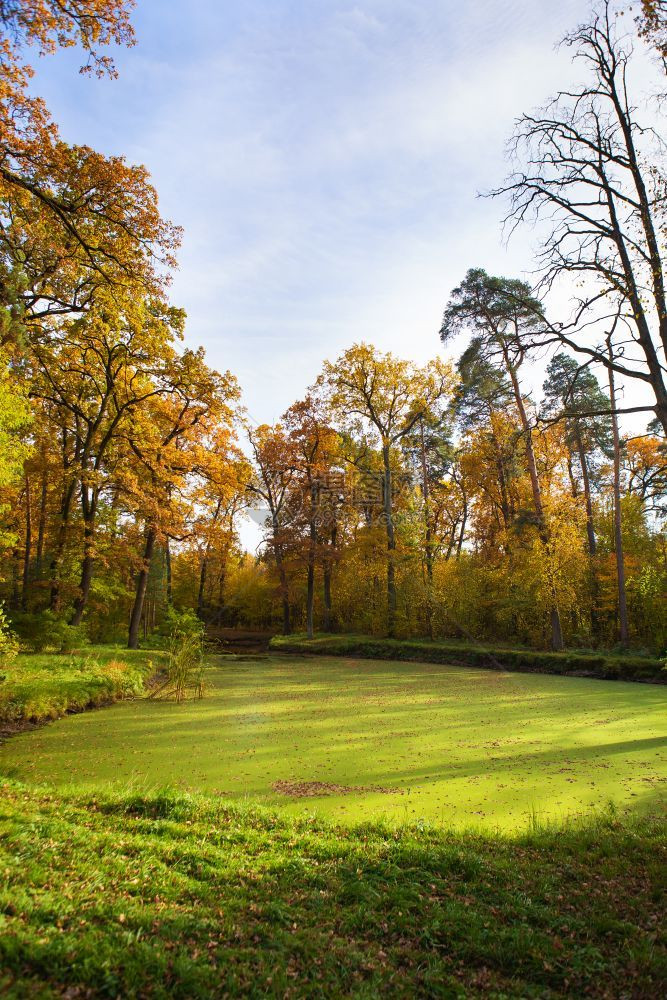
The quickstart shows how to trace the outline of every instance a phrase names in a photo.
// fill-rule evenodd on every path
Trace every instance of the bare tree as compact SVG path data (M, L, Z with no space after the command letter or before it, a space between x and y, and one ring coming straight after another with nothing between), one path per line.
M587 73L582 86L560 92L542 111L520 116L509 149L517 169L493 195L511 199L506 223L510 232L524 221L546 226L539 257L541 291L550 290L565 277L576 289L574 314L564 323L538 326L536 343L559 342L627 379L639 380L652 389L656 404L632 407L632 411L653 410L667 436L667 299L662 247L664 234L667 179L662 168L665 147L655 130L640 124L630 96L629 71L632 49L628 41L617 36L611 0L602 0L591 20L563 40ZM615 339L615 354L610 358L604 344L609 327L619 314L625 330L624 337Z

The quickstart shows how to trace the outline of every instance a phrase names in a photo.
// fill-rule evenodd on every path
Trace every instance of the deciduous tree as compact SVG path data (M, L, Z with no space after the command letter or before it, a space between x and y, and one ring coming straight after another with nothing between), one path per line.
M333 363L326 362L320 384L327 386L331 394L331 404L344 424L360 429L365 426L375 435L382 457L383 512L386 535L387 559L386 573L387 587L387 622L389 635L394 635L396 626L397 601L395 555L396 551L396 534L393 511L392 452L417 424L426 415L453 389L454 379L451 367L436 359L421 369L412 363L378 351L370 345L359 343L348 349Z
M563 40L586 75L582 85L559 93L544 109L520 116L510 147L516 169L494 195L509 198L508 224L512 229L523 223L540 221L541 247L539 256L543 290L576 282L574 314L563 323L537 322L531 335L538 344L557 342L610 369L617 376L638 381L654 392L655 404L621 408L628 412L653 409L667 436L667 299L663 253L665 173L663 147L654 130L640 122L630 78L631 47L618 35L612 2L603 0L588 21ZM607 332L621 322L625 333L611 356L606 349ZM648 17L658 7L649 3L645 8Z

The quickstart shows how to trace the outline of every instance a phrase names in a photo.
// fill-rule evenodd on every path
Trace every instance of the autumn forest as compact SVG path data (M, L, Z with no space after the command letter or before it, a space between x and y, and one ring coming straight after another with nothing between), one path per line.
M399 347L315 321L322 350L300 390L284 395L287 344L314 355L282 283L252 289L252 301L287 302L295 317L291 333L261 333L273 352L277 420L256 421L249 400L258 345L235 335L247 364L242 381L227 356L230 328L205 336L177 299L186 218L165 219L148 167L65 139L71 130L40 95L40 66L76 56L86 86L118 86L114 54L143 43L134 14L157 21L175 47L134 63L136 90L165 85L182 53L198 63L197 47L214 37L224 71L253 76L275 67L291 75L282 143L295 143L291 170L308 161L295 108L311 81L303 67L321 50L394 70L393 57L406 33L428 49L430 30L422 22L522 27L534 4L376 3L195 5L194 22L233 23L252 57L233 63L231 42L204 29L180 39L181 4L156 0L0 0L0 994L11 997L586 997L664 996L665 672L667 670L667 2L579 3L579 23L560 42L579 83L561 83L513 110L514 123L494 188L469 195L495 207L503 229L462 240L454 222L427 356L417 348L419 294L406 242L406 288L416 327L406 324ZM529 269L489 267L516 239L531 239ZM267 240L286 275L302 266L289 241ZM245 99L261 120L252 86L225 78L230 106ZM360 111L347 150L362 142L383 116ZM385 246L393 200L376 198L382 218L368 244ZM248 265L221 280L221 315ZM238 113L259 161L266 134ZM204 186L196 171L213 168L191 150L188 184ZM335 233L317 268L336 269ZM365 217L367 197L335 206ZM334 92L353 86L342 69L332 74ZM230 221L251 245L252 220ZM535 71L529 38L519 67ZM313 189L326 194L327 181L313 168ZM407 128L412 97L397 102ZM196 297L201 263L188 267ZM289 38L274 38L276 11Z
M24 46L84 45L87 73L114 72L99 46L130 37L125 5L108 0L91 26L77 3L62 13L49 3L3 5L2 153L2 597L8 622L27 635L58 619L100 642L127 638L131 648L161 625L168 608L192 609L209 625L286 631L334 631L511 641L538 647L638 645L659 653L665 642L665 435L667 422L664 344L667 319L660 252L662 180L647 161L652 145L623 90L627 57L604 16L567 40L588 71L586 92L557 98L542 120L528 114L518 121L514 144L521 161L502 189L512 225L546 217L538 287L471 267L454 290L443 289L443 327L433 331L433 362L423 367L360 342L324 364L321 375L273 426L254 426L243 409L242 389L232 373L211 371L182 311L168 299L180 231L162 217L146 169L63 142L43 102L30 94ZM645 428L627 432L619 382L637 384ZM567 312L549 309L549 288L577 276L577 292ZM264 535L255 552L242 550L237 528L251 510ZM531 361L549 357L543 388L531 383Z

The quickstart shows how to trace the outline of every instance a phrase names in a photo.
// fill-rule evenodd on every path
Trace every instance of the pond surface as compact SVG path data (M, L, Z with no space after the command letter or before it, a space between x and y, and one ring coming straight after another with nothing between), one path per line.
M150 790L166 785L285 805L293 812L314 812L353 822L382 815L394 821L423 819L448 825L512 828L525 826L531 815L551 819L615 802L621 808L647 810L665 802L667 782L667 689L658 686L384 661L268 656L255 659L214 659L209 670L210 689L204 701L182 703L139 700L69 717L7 741L0 749L0 771L25 781L89 789L104 786Z

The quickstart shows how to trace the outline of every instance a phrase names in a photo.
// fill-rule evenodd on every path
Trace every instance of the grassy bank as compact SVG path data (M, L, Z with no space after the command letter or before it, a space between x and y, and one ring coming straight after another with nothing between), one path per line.
M305 635L276 636L271 639L270 647L274 652L307 653L311 655L346 656L472 666L484 668L591 677L608 680L647 681L667 684L667 661L641 656L570 652L557 653L489 646L422 640L403 640L351 635L320 635L309 641Z
M1 837L0 846L0 992L10 997L89 996L156 997L267 996L628 997L659 995L667 985L664 926L665 829L648 818L626 826L609 816L581 826L538 830L514 839L438 831L425 825L393 831L374 824L348 829L253 809L234 807L212 798L175 796L61 798L9 783L0 787Z
M16 726L29 722L37 723L58 718L69 712L75 712L140 694L163 653L134 651L111 646L90 646L78 652L65 654L21 654L0 670L0 728Z

